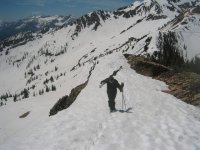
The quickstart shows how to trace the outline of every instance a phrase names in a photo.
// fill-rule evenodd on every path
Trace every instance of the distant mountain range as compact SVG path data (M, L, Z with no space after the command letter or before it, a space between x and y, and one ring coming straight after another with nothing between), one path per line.
M23 19L13 22L4 22L0 21L0 40L3 40L10 37L15 35L19 33L32 32L37 32L43 30L47 28L49 29L52 28L59 27L67 25L71 22L73 22L74 18L71 16L34 16L32 17L31 17Z

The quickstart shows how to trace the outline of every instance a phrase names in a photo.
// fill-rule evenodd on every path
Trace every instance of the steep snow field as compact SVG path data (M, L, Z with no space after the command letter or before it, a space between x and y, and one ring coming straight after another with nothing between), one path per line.
M59 96L53 93L34 99L25 100L17 103L0 109L1 127L1 131L0 149L7 150L11 149L22 150L44 149L49 150L80 149L119 150L124 149L128 150L135 149L179 149L183 150L194 149L200 149L199 139L200 135L200 110L190 105L184 103L172 96L163 92L167 87L164 83L138 74L129 67L124 57L120 54L107 57L97 65L91 77L87 87L81 92L77 99L68 109L58 113L59 114L48 118L48 111ZM117 81L125 83L124 92L127 108L131 108L128 113L124 112L109 113L106 91L106 86L100 89L99 86L100 81L107 77L122 64L123 68L116 77ZM121 94L118 90L116 101L118 110L121 110ZM27 111L31 111L29 117L22 119L17 117ZM86 81L83 78L82 82ZM114 62L113 59L118 60Z

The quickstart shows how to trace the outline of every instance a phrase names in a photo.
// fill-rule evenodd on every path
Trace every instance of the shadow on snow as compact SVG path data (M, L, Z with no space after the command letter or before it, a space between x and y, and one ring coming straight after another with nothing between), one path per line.
M119 112L124 113L133 113L131 110L134 108L130 107L128 109L124 110L118 110Z

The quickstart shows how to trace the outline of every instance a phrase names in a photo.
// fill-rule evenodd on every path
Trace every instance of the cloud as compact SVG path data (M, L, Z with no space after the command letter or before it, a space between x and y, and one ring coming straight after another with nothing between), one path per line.
M39 15L43 14L39 11L36 11L32 12L32 15Z
M49 1L47 0L21 0L20 2L16 2L16 5L25 6L30 6L28 5L34 6L32 5L39 6L43 6Z

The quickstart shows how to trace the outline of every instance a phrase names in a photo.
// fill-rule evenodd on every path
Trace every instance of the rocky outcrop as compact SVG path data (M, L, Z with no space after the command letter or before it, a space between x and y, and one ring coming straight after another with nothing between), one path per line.
M133 69L137 72L143 75L150 76L158 80L164 81L168 86L169 84L169 90L163 91L164 92L171 94L185 102L200 107L200 75L192 72L179 71L179 72L173 70L163 65L153 62L148 59L143 57L144 56L138 56L127 54L123 55L125 56L132 69Z
M149 21L149 20L153 20L166 19L168 17L165 15L159 15L152 14L148 15L146 20Z
M132 66L130 67L136 71L136 72L147 76L151 76L154 77L159 75L165 72L171 71L169 70L171 69L164 66L154 62L150 61L142 56L138 56L126 54L123 56L125 56L128 61L128 63Z
M87 85L92 74L92 71L95 69L96 63L94 63L89 72L89 74L87 78L87 79L88 80L83 83L72 89L69 96L67 95L64 96L57 101L57 102L50 110L49 116L51 116L57 114L58 112L68 108L68 107L72 105L72 104L76 99L77 97L80 93Z
M76 99L77 97L80 93L86 86L88 82L87 80L86 82L72 89L69 96L67 95L64 96L58 100L58 101L53 107L50 111L49 116L51 116L57 114L58 112L68 108Z
M143 3L142 3L138 6L133 9L129 9L127 12L127 8L130 8L134 6L132 5L125 7L120 8L116 11L113 12L113 14L114 14L116 18L120 16L124 17L125 18L129 18L133 17L138 14L145 14L149 13L151 9L155 9L154 10L157 14L161 14L162 13L162 9L158 2L157 1L153 1L147 6Z
M74 23L76 26L76 28L74 34L72 35L72 39L74 39L74 37L78 36L79 32L83 29L87 27L89 27L93 25L92 31L93 30L95 30L96 31L101 24L101 21L104 21L108 19L109 17L110 19L110 15L109 12L100 10L99 11L95 11L91 13L85 15L76 20Z
M40 38L41 37L40 35L36 36L35 35L34 37L32 32L26 32L18 34L17 34L10 38L8 38L4 40L0 41L0 52L4 50L3 49L6 47L9 47L9 49L15 48L15 47L26 44L28 41L32 41L36 39L36 38Z
M162 81L164 81L168 86L169 84L169 90L164 92L171 94L187 103L200 107L200 75L195 73L189 72L178 72L180 73L174 72L167 72L169 73L162 74L159 76L155 78Z
M30 111L29 111L25 113L18 117L21 118L26 118L30 113Z
M198 6L196 7L190 11L195 14L200 14L200 6Z

